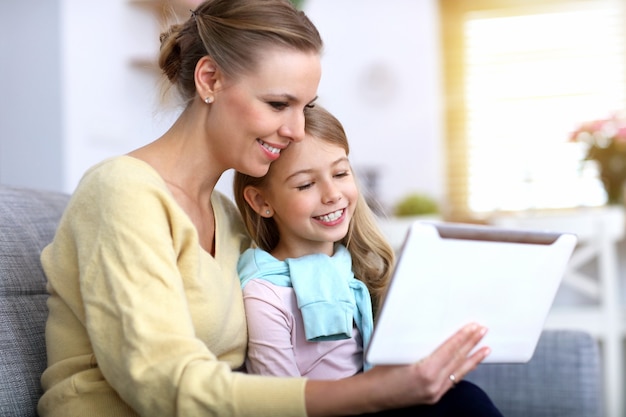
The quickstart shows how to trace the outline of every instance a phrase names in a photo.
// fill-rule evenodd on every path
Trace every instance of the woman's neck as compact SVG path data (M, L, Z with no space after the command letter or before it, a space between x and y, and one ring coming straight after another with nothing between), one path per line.
M217 183L223 171L216 168L211 159L211 155L205 145L206 139L197 137L193 133L194 129L185 128L185 124L179 119L162 137L143 147L129 153L129 155L144 161L153 167L163 179L177 203L186 213L197 229L199 238L200 244L208 253L214 254L215 221L213 209L211 203L211 197Z

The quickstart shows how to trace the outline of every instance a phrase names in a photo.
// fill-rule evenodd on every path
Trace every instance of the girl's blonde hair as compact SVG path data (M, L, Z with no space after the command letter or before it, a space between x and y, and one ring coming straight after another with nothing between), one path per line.
M348 233L339 243L343 244L351 254L353 271L356 277L366 284L370 292L375 314L377 312L387 287L390 276L395 260L394 251L378 227L374 214L361 193L359 194L354 213L350 223ZM259 247L264 250L270 252L277 246L280 237L277 226L273 218L265 218L256 213L244 198L244 189L249 186L263 188L271 172L271 168L267 175L257 178L237 172L234 179L234 196L248 232ZM306 134L341 147L349 155L349 144L343 127L339 120L317 103L314 107L305 109L305 130Z

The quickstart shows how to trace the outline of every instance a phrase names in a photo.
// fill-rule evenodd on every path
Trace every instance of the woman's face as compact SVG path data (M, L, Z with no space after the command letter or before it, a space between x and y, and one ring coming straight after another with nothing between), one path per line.
M346 152L341 146L312 136L307 136L305 140L291 145L280 159L272 165L266 184L261 192L271 210L279 231L280 240L272 254L281 258L301 256L314 253L325 253L332 256L334 242L340 241L346 236L358 199L358 190Z
M317 90L321 75L320 56L316 53L306 53L284 48L276 48L265 51L256 71L225 84L215 92L215 100L209 113L211 129L211 145L218 164L225 170L232 168L249 175L259 177L266 173L270 165L291 142L301 141L304 136L304 109L317 98Z

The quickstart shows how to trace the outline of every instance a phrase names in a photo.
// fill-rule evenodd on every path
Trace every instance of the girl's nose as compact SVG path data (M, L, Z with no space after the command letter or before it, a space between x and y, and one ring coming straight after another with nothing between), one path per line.
M330 184L325 187L324 192L322 199L324 204L332 204L338 202L342 197L341 193L338 188L331 184Z

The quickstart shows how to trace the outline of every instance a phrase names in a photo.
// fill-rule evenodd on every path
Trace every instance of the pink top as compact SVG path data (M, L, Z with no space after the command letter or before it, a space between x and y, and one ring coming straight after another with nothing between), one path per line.
M363 361L362 339L355 325L353 329L353 338L335 341L312 342L306 341L302 316L298 308L293 288L277 286L263 279L252 279L243 289L244 301L248 325L249 339L246 366L249 373L282 376L302 376L314 379L338 379L354 375L361 370Z

